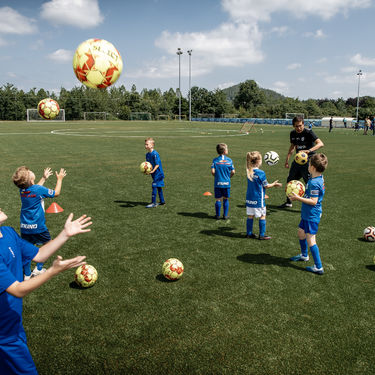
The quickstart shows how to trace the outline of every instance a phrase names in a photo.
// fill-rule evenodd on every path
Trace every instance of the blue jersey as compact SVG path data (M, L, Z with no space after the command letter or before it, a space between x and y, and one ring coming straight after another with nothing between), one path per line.
M20 189L21 204L22 203L20 219L21 225L20 229L21 233L30 234L37 233L41 233L47 230L45 223L44 203L43 198L53 198L55 195L55 191L40 185L33 185L25 189Z
M264 171L254 167L253 172L253 182L248 178L247 190L246 197L246 206L254 208L261 208L265 207L265 188L268 184L265 173Z
M211 167L213 169L215 169L215 173L214 188L231 188L231 172L234 171L233 161L228 157L224 155L220 155L213 160Z
M2 235L0 239L0 343L5 344L14 341L20 334L24 334L24 330L22 324L22 298L18 298L7 293L5 290L16 281L23 282L23 266L29 263L35 257L39 250L38 248L26 241L20 238L13 228L9 227L1 227L0 231Z
M304 198L318 198L317 204L315 206L302 203L301 212L301 219L305 220L319 223L322 213L322 202L325 191L324 177L321 175L314 178L309 179L307 184L305 193Z
M163 187L164 185L163 178L164 180L164 174L159 154L156 150L154 150L151 152L146 153L146 161L150 162L153 168L157 165L159 165L155 172L151 175L153 179L155 186Z

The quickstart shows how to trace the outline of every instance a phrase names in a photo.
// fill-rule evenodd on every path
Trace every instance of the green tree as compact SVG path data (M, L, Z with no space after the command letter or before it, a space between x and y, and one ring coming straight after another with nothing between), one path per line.
M261 104L265 103L266 100L265 95L259 88L254 80L248 80L240 84L239 90L237 94L234 99L234 106L237 108L243 108L247 110Z

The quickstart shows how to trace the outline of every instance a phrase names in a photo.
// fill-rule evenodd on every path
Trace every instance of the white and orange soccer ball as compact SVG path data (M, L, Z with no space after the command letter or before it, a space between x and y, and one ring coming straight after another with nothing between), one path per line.
M375 241L375 227L369 226L364 229L363 236L366 241L373 242Z
M39 102L37 108L39 115L43 118L47 120L52 120L59 114L60 110L59 104L53 99L49 98L45 98Z
M139 167L141 172L145 174L149 174L151 172L152 168L152 164L146 161L147 162L142 162Z
M73 57L73 69L78 80L88 87L98 89L105 88L113 84L120 77L123 67L123 62L119 51L108 41L101 39L89 39L79 45Z
M175 258L170 258L164 262L162 269L162 272L165 278L172 281L177 280L183 275L184 269L182 262Z
M75 282L80 286L84 288L90 287L94 285L98 278L98 273L96 269L93 266L85 264L77 268L76 272L75 273Z
M305 187L303 183L297 180L292 180L288 182L285 189L286 195L288 196L293 193L294 193L302 198L305 193Z
M307 153L303 151L299 151L295 156L294 161L295 159L295 162L301 165L303 165L307 163L308 161L308 155Z

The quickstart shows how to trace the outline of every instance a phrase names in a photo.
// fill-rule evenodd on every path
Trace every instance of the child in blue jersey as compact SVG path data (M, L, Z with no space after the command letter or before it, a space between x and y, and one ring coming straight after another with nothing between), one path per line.
M265 234L266 230L266 215L265 194L265 190L269 188L283 186L277 180L270 184L268 182L264 171L260 169L262 162L262 156L257 150L252 152L248 152L246 157L247 173L247 182L246 205L247 220L246 225L247 238L257 238L253 232L253 225L254 217L259 219L259 240L269 240L272 238Z
M64 260L60 255L55 259L51 267L45 272L28 280L24 281L23 274L23 266L33 260L37 262L44 262L58 250L69 238L78 234L90 231L87 227L91 225L91 218L84 215L72 222L73 214L70 214L61 233L56 238L39 248L20 238L13 228L5 226L0 228L0 371L1 375L26 374L31 375L37 375L37 371L28 348L22 321L22 298L61 272L84 264L85 256L78 256L74 258ZM4 224L8 216L0 210L0 225Z
M228 219L231 179L235 173L235 169L232 161L228 156L228 147L225 143L221 143L216 146L217 153L220 155L214 159L211 166L211 172L214 177L214 190L216 202L215 203L215 217L217 220L220 219L220 214L222 203L223 205L223 218L224 220Z
M314 266L305 267L307 271L322 275L324 272L320 256L319 249L316 243L316 236L322 213L322 202L325 191L324 179L322 174L325 170L328 164L328 159L324 154L320 153L311 157L309 167L309 172L311 176L307 183L304 197L300 197L294 193L290 197L291 201L296 200L302 202L301 215L301 221L299 225L298 236L302 253L291 258L292 261L309 261L308 248L309 247L314 260Z
M52 174L52 170L49 168L44 169L43 177L35 185L35 174L25 166L20 166L15 172L12 178L14 183L20 190L21 203L20 226L21 237L27 241L38 246L46 243L52 239L45 222L44 198L52 198L60 195L63 179L66 175L66 171L61 168L59 173L56 172L57 181L54 191L43 186L45 182ZM37 263L32 273L35 276L46 271L43 267L43 263ZM31 278L31 271L30 264L26 264L24 268L25 279Z
M164 187L164 174L159 154L154 148L155 146L155 142L153 138L147 138L145 141L145 148L148 152L146 154L146 161L150 162L152 166L152 171L148 174L151 174L153 180L152 185L152 202L145 207L149 208L154 208L160 205L164 205L165 201L162 188ZM160 203L156 203L157 193L159 196Z

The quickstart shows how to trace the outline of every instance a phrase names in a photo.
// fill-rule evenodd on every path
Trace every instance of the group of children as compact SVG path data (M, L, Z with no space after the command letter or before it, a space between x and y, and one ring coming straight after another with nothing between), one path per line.
M322 212L322 202L325 191L324 180L322 175L328 164L327 158L324 154L320 153L310 156L308 169L310 177L306 186L305 194L302 198L293 192L288 198L292 201L296 200L302 202L301 213L301 220L299 225L298 236L300 244L301 253L289 259L293 261L301 261L305 262L309 260L308 251L309 246L315 264L306 268L306 270L320 275L324 273L318 247L316 243L316 236ZM246 238L265 240L272 239L266 233L266 216L265 191L270 188L283 186L277 180L268 184L265 172L260 169L262 162L262 155L257 151L247 152L246 161L247 182L246 203ZM228 156L228 145L221 143L216 146L218 156L212 160L211 172L214 177L215 219L220 219L221 210L223 206L223 219L228 220L231 179L235 173L233 162ZM156 196L158 190L161 204L165 204L162 188L164 184L164 175L159 154L154 150L155 144L153 138L146 138L145 147L148 152L145 159L152 164L151 175L153 179L152 188L152 203L146 207L157 207ZM253 233L254 218L259 218L259 235L257 236Z

